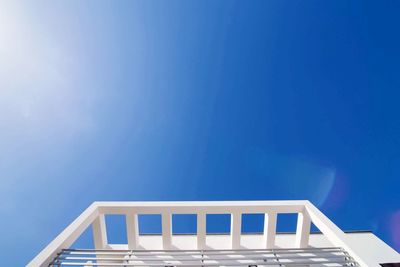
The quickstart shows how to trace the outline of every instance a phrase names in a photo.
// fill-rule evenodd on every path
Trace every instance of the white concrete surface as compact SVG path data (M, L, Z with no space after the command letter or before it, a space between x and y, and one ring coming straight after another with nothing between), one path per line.
M389 247L375 236L369 233L346 234L308 201L224 201L220 202L95 202L73 222L26 266L33 267L46 267L61 249L69 248L90 224L93 224L94 243L96 249L120 248L127 249L231 249L241 248L246 249L257 248L305 248L310 246L317 247L343 247L361 266L378 267L381 262L400 262L399 254ZM107 244L107 227L104 221L104 216L109 214L121 214L126 216L128 235L127 234L128 244L114 245ZM197 214L198 230L196 236L172 235L172 214ZM231 230L230 235L206 235L205 227L206 223L206 214L231 214ZM158 236L138 235L138 214L161 214L162 220L162 234ZM257 235L245 235L241 233L242 214L255 214L265 214L264 233ZM298 214L297 230L295 234L276 234L276 216L283 213L291 213ZM310 234L310 228L312 222L323 234Z

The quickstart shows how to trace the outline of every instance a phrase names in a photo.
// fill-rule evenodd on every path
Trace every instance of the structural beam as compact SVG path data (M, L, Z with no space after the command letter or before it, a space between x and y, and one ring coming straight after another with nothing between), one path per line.
M128 213L126 216L127 237L128 245L128 249L136 249L139 245L139 234L138 219L138 215L134 213Z
M172 243L172 222L171 224L172 218L172 214L167 212L163 212L165 213L162 213L162 237L163 249L171 249Z
M299 248L304 248L308 247L311 224L311 220L310 217L307 212L308 211L304 211L299 213L298 214L296 237L295 246Z
M276 226L277 218L277 214L275 213L269 213L264 215L264 243L266 248L274 248L275 246Z
M93 227L93 233L94 243L95 249L104 249L106 248L108 244L107 237L105 219L105 215L103 214L99 214L97 218L94 220L92 225Z
M234 249L240 248L241 234L241 224L242 214L238 212L236 212L231 214L231 247Z
M197 248L200 249L205 249L206 247L206 214L204 213L198 213L197 216Z
M43 267L47 267L51 261L55 258L57 254L61 249L70 247L79 237L92 223L96 219L98 215L98 209L97 204L93 203L77 218L66 228L49 244L29 263L28 263L27 267L36 267L38 266Z

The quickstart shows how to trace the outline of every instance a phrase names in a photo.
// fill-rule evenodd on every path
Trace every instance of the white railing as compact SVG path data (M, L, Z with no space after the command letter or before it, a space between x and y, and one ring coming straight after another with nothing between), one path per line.
M33 267L47 267L62 249L68 249L88 227L92 224L95 249L111 248L108 246L105 219L105 215L116 214L126 215L128 249L134 250L138 248L139 240L138 215L145 214L160 214L162 223L162 243L163 249L172 249L172 214L197 214L197 249L204 249L206 245L206 214L231 214L230 247L235 249L240 247L241 233L241 223L242 214L265 214L264 233L264 248L273 248L275 244L277 214L286 213L297 213L298 217L295 243L293 244L293 248L304 248L308 247L311 223L317 227L333 245L346 249L355 260L362 266L376 267L380 265L371 258L361 253L356 244L347 238L346 234L342 231L314 206L308 201L221 201L216 202L95 202L88 208L58 236L26 266Z

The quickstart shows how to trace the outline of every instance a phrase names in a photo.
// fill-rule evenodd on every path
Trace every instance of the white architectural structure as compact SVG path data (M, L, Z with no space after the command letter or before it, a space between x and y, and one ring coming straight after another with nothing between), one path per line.
M352 266L377 267L384 263L400 263L400 255L370 232L344 233L312 204L308 201L230 201L228 202L95 202L88 208L26 266L32 267L65 266L155 266L163 267L182 266L243 266L247 267L266 266ZM121 214L126 216L127 244L108 244L107 239L105 216L112 214ZM176 235L172 233L172 214L197 214L197 233L192 235ZM206 214L231 214L230 234L206 234ZM139 214L161 214L162 233L158 235L139 235ZM261 214L265 215L263 234L241 234L242 214ZM276 234L277 215L282 213L293 213L298 214L296 234ZM91 224L92 226L95 249L83 249L69 248L75 241ZM311 222L317 227L321 233L310 233Z

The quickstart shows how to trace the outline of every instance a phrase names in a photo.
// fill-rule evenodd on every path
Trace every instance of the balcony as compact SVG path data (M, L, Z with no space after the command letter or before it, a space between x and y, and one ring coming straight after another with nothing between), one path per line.
M219 266L244 266L248 267L263 266L364 266L379 267L379 263L373 255L366 253L365 248L359 245L358 241L350 238L313 205L307 201L226 201L222 202L96 202L91 205L26 266L32 267L63 266ZM124 215L126 219L127 244L108 244L105 215ZM176 235L172 233L172 216L176 214L195 214L197 219L197 232L193 235ZM230 214L230 235L211 235L206 232L206 214ZM161 235L148 236L139 234L139 224L138 215L157 214L161 215ZM242 214L262 214L264 218L264 229L262 234L246 235L241 232ZM297 214L296 232L292 238L281 236L276 233L277 215L290 213ZM69 248L91 224L93 231L94 249ZM323 239L324 242L310 241L310 231L312 222L321 232L315 239ZM320 244L330 243L329 248Z

